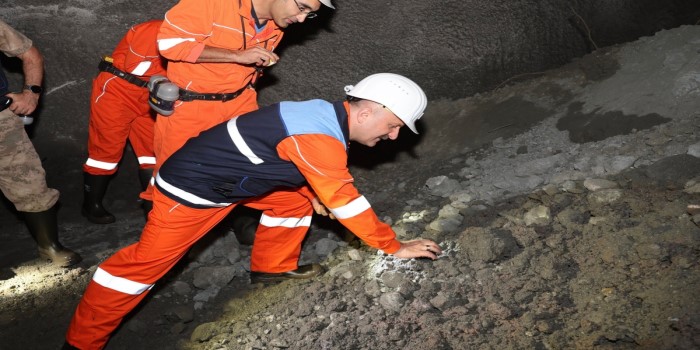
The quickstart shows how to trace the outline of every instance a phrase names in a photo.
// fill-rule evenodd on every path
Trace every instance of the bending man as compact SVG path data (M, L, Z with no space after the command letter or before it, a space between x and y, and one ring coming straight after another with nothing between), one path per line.
M366 199L356 189L347 167L347 148L350 140L371 147L381 140L397 138L401 127L405 125L415 132L415 121L421 117L426 106L426 95L414 82L400 75L382 73L367 77L353 87L347 87L348 101L331 103L321 100L278 103L238 117L214 127L191 139L164 163L157 177L154 204L140 241L119 251L99 266L74 314L67 336L67 344L82 349L98 349L104 346L110 334L119 324L124 316L138 304L158 280L181 259L190 247L229 213L236 205L244 204L263 211L253 250L261 248L256 241L265 236L267 254L257 255L251 263L252 282L312 277L322 272L319 265L298 266L299 253L314 209L305 192L308 184L336 219L370 246L401 258L423 257L436 259L442 249L431 240L399 241L390 226L380 221Z

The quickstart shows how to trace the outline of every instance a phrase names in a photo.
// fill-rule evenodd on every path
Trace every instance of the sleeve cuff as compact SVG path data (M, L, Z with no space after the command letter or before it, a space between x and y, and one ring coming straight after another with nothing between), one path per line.
M382 249L383 252L387 254L393 254L397 252L400 248L401 247L401 243L397 240L395 239L390 243L389 243L388 247L384 249Z
M198 59L203 51L205 47L205 43L198 43L197 45L193 47L190 53L184 60L184 61L194 63L196 63Z

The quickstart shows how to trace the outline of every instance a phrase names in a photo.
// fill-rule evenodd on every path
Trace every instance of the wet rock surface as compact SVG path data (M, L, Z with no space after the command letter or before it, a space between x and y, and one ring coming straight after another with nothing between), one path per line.
M353 160L367 156L352 168L357 184L383 220L392 224L401 239L424 237L439 241L445 253L437 260L399 260L347 239L334 223L318 217L303 250L302 263L321 262L328 272L311 281L291 281L269 286L251 285L248 278L250 247L239 243L225 226L215 229L151 291L145 302L125 321L106 348L259 349L596 349L695 349L700 347L700 218L691 205L700 203L699 115L700 87L697 48L700 27L686 26L620 46L603 49L538 78L458 101L431 101L423 125L421 143L409 152L398 152L391 163L368 155L393 149L386 144L373 151L353 146ZM0 270L0 344L9 348L59 348L74 307L97 264L119 248L135 241L144 222L137 209L120 213L117 224L106 226L87 225L78 219L61 223L65 245L76 247L86 260L76 269L57 269L33 259L33 242L7 233L24 229L17 220L4 220L0 238L12 247L7 256L22 262ZM563 127L561 121L571 116L597 116L573 128ZM607 68L605 74L590 75L590 67L595 63ZM523 123L519 114L540 116ZM409 140L399 146L416 144L411 135L401 134ZM464 134L479 134L479 143Z

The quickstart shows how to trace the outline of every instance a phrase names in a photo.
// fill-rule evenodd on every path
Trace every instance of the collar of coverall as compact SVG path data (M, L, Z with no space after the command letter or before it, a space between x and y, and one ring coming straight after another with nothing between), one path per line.
M349 120L348 116L350 112L349 101L337 101L332 103L340 126L345 140L345 147L347 152L350 143L349 134Z

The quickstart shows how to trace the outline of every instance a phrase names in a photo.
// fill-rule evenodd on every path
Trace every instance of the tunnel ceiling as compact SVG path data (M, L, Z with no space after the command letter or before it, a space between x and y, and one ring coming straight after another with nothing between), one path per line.
M268 71L261 84L260 104L264 105L278 101L316 98L341 99L344 85L355 83L367 74L386 71L407 75L423 86L431 100L442 98L457 99L495 88L505 82L521 79L568 62L597 48L636 39L662 29L696 23L700 17L700 2L693 0L658 1L654 0L535 1L531 0L500 0L488 2L472 0L448 0L437 3L421 1L396 1L380 2L369 0L352 1L336 0L337 10L323 8L319 17L289 28L282 47L278 49L282 60ZM33 39L46 58L46 91L39 114L41 120L33 131L35 143L40 151L53 152L58 141L64 150L74 148L84 152L89 107L88 100L91 80L97 72L96 66L101 55L108 54L130 25L152 18L160 18L175 1L103 0L6 0L0 17ZM16 87L20 84L17 74L11 75Z

